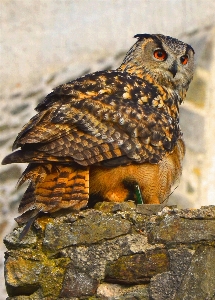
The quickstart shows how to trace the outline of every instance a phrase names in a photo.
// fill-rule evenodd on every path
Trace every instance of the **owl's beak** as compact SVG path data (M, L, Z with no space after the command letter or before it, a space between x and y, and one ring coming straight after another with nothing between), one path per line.
M169 71L173 74L173 78L174 78L178 70L177 63L175 60L172 65L169 69Z

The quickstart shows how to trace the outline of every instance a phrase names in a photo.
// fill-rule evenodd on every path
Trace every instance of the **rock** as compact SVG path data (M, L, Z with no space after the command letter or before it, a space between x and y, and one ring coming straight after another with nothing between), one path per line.
M102 243L94 244L86 246L80 246L67 248L61 251L61 255L66 257L70 257L75 267L90 275L93 278L103 281L105 276L105 271L107 263L112 262L116 260L120 257L128 256L134 253L143 252L154 248L154 246L147 243L147 239L143 235L137 234L126 234L128 235L118 237L110 240L103 241Z
M134 201L129 201L120 203L108 202L98 202L94 207L94 209L99 210L104 212L108 212L113 213L119 211L127 211L136 210L136 203L135 205Z
M164 272L166 273L159 274L152 278L150 285L150 299L153 300L173 300L177 289L179 287L181 278L179 276L175 276L172 272Z
M179 287L183 277L191 262L192 256L193 254L191 250L184 248L180 249L169 249L168 254L169 252L170 264L170 271L159 274L153 277L150 283L150 293L151 299L156 300L170 300L174 299L176 292Z
M60 295L60 298L64 298L71 299L71 297L91 296L95 294L99 283L96 279L91 278L89 275L74 267L73 264L69 264L66 271L64 280L62 288Z
M145 215L151 215L156 214L164 208L165 204L159 204L161 205L156 204L140 205L142 204L138 205L137 206L137 212L142 214Z
M162 220L159 225L150 233L150 241L153 243L159 243L174 244L187 243L191 242L191 243L203 241L210 241L215 235L215 219L192 219L175 215L171 215L167 214Z
M40 300L38 299L48 300L48 298L47 297L43 297L43 295L41 291L39 290L37 290L37 291L29 296L23 296L25 295L20 296L10 297L6 298L6 300Z
M195 295L198 295L198 299L214 299L215 295L215 246L202 246L204 245L198 247L193 258L189 268L186 273L178 290L174 299L175 300L179 300L183 299L188 300L192 300L197 299Z
M97 295L101 297L101 299L106 300L106 299L117 300L144 300L149 300L149 296L148 289L147 285L139 285L128 287L119 285L117 284L104 283L100 284L97 290Z
M5 279L9 300L63 299L78 300L149 300L213 299L215 287L215 271L214 264L215 258L214 235L215 215L213 206L203 208L196 210L179 210L174 207L165 207L161 210L159 209L151 215L145 212L151 209L135 207L133 203L119 204L105 203L96 205L96 209L88 209L75 214L66 212L38 217L28 234L20 242L19 235L23 228L22 224L5 238L4 242L8 249L5 258Z
M74 245L87 244L91 244L96 243L105 239L110 239L127 234L131 230L131 225L128 221L123 219L119 216L104 214L95 210L91 210L85 213L83 218L79 219L71 224L70 223L56 224L53 223L47 224L45 231L45 237L43 243L45 250L51 252L55 252L62 248Z
M170 260L170 269L172 273L179 276L183 276L183 275L187 270L191 262L193 255L195 251L190 249L185 248L181 247L183 248L175 249L169 249L168 254L169 252Z
M43 297L54 297L59 295L61 289L62 279L63 281L66 265L71 261L67 258L49 259L40 251L33 249L21 249L19 250L12 250L7 253L7 257L5 263L6 267L5 271L5 279L7 283L6 285L9 296L22 295L30 295L38 291L42 292Z
M26 235L24 239L20 240L19 237L24 228L24 226L19 226L21 227L16 228L9 234L4 238L4 242L8 250L9 249L17 249L18 247L23 248L30 248L34 246L37 242L37 237L35 233L31 230L30 229L27 235Z
M105 281L110 282L126 284L132 284L149 283L151 278L157 274L167 271L169 268L169 260L167 251L164 249L154 249L141 254L137 254L129 256L125 256L121 257L117 260L110 264L107 264L105 275Z

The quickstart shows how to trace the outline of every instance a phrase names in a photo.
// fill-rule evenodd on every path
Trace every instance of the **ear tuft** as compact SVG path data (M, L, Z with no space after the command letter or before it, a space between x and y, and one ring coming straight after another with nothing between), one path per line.
M150 34L148 34L144 33L146 34L137 34L133 37L136 38L140 39L138 40L142 39L149 38L153 36Z

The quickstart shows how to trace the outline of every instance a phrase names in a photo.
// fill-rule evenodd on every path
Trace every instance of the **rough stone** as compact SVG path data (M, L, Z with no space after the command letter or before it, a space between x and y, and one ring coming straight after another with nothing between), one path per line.
M134 201L126 201L128 202L117 203L111 202L113 203L103 202L98 202L94 207L94 209L99 210L104 212L108 212L113 213L119 211L130 211L134 209L136 210L136 203L135 205Z
M193 255L195 251L193 250L188 249L184 248L178 249L169 249L168 251L170 258L170 269L172 272L172 273L182 277L188 268L191 262Z
M170 271L159 274L153 277L150 283L150 294L151 300L172 300L174 297L176 292L180 285L182 279L191 262L192 256L194 251L184 248L179 249L169 249L168 253L170 258Z
M176 294L174 300L182 300L180 299L189 300L195 300L198 294L198 299L214 300L215 296L215 247L200 246L196 251L188 271L184 277L181 284L179 289Z
M214 269L215 255L215 245L213 228L215 219L213 206L207 207L197 210L179 210L174 207L166 207L152 215L148 215L133 206L127 205L115 205L107 203L97 209L90 209L74 214L64 212L50 216L42 216L37 219L28 234L20 242L19 235L24 226L21 225L5 238L5 243L8 248L5 261L5 281L10 300L62 299L79 300L146 300L213 299L215 288L215 273ZM197 294L199 298L195 298Z
M107 265L105 275L105 281L110 282L128 284L132 284L149 283L151 278L157 274L165 272L169 269L169 263L168 254L165 249L155 249L142 254L137 254L129 256L125 256L121 257L116 261Z
M147 285L138 285L129 287L123 286L117 285L119 284L101 283L103 284L100 284L97 290L97 295L101 297L101 299L106 300L106 299L117 300L124 300L122 299L131 300L149 300L149 296L148 289Z
M175 294L181 283L183 277L191 262L192 256L194 251L184 248L180 249L169 249L168 253L170 258L170 271L159 274L153 277L150 283L150 294L151 300L170 300L174 299Z
M175 209L174 210L180 217L188 219L195 219L199 220L203 219L206 220L215 219L215 205L210 205L208 206L203 206L199 209L185 209L181 210Z
M41 290L43 296L56 297L58 296L61 289L62 279L63 281L66 265L71 261L67 258L51 259L50 260L42 253L36 249L22 249L17 251L13 250L6 253L7 257L5 263L5 279L7 283L7 291L9 296L22 295L29 295L33 294L36 290Z
M151 215L156 214L160 211L165 207L165 203L163 204L158 205L156 204L141 205L137 205L137 212L138 212L144 215Z
M85 214L83 218L76 221L71 224L66 223L57 225L55 224L47 224L45 232L45 238L43 244L45 249L50 252L54 252L65 247L73 245L88 244L92 244L105 239L109 239L129 233L131 226L128 221L123 219L119 216L108 215L92 210Z
M16 258L10 257L5 261L6 267L5 278L7 282L7 290L9 295L18 294L31 294L37 290L38 289L38 285L39 275L41 272L42 266L39 261L28 261L20 257Z
M154 246L147 243L147 239L144 235L138 234L128 234L128 235L115 238L115 239L105 241L101 243L85 246L86 245L63 249L60 253L66 257L70 257L76 267L77 268L88 274L93 278L103 280L105 276L105 269L107 263L116 260L120 257L130 255L134 253L143 252L154 248Z
M92 278L87 274L77 269L72 265L74 264L69 264L66 271L64 280L62 288L60 295L60 298L69 298L73 297L90 296L94 295L99 284L97 280Z
M7 297L6 300L37 300L41 299L45 300L49 300L50 298L48 299L47 297L43 297L42 291L41 290L37 290L37 291L29 296L23 296L25 295L12 297Z
M176 244L183 243L196 243L202 241L208 241L212 240L215 235L215 219L207 220L203 220L183 218L175 215L171 215L167 214L161 221L159 220L160 224L152 231L150 233L149 237L151 242L158 243Z
M175 295L176 291L180 284L180 278L179 276L175 276L172 272L164 272L166 273L159 274L152 278L149 291L150 291L150 299L153 300L173 300Z
M22 226L17 228L16 228L9 234L4 238L4 242L8 250L9 249L16 249L17 247L24 248L28 248L32 247L36 244L37 240L36 234L30 229L28 233L25 238L25 239L20 240L19 237L24 228L24 226Z

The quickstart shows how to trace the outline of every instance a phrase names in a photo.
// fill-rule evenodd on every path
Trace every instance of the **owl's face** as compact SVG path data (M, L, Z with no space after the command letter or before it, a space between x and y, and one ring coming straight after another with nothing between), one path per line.
M150 75L154 78L157 83L168 88L179 90L187 90L190 82L192 80L194 68L194 51L191 46L180 41L176 39L166 36L158 34L154 35L145 34L141 34L134 36L138 38L137 43L133 46L124 61L125 64L126 62L129 66L132 62L136 66L143 69L143 72Z

